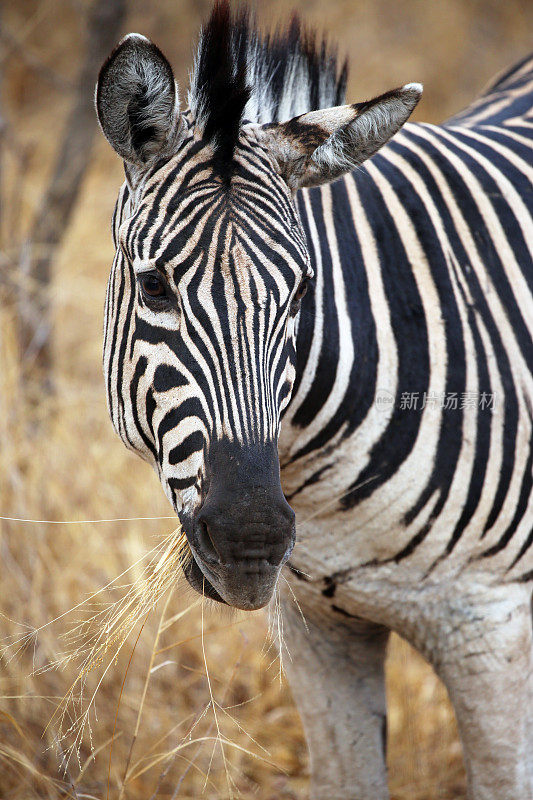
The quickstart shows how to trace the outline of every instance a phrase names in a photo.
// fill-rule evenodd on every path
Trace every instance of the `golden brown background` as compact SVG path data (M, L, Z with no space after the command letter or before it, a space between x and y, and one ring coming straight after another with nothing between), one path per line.
M212 741L216 726L205 670L199 604L164 630L154 651L160 606L146 620L128 670L128 662L141 622L98 690L91 742L88 733L66 773L61 771L54 722L42 735L55 707L76 674L75 663L62 670L38 672L66 649L62 635L73 626L82 609L58 620L13 659L12 639L54 619L112 580L174 528L171 520L59 525L0 522L0 638L5 660L0 665L0 799L36 798L224 798L234 796L277 800L307 797L307 754L299 720L267 636L264 615L236 615L206 607L204 614L205 652L224 748ZM76 520L169 515L169 509L154 473L116 439L107 416L101 372L102 306L112 253L110 218L122 171L120 162L100 135L93 140L72 208L61 210L58 245L36 240L35 218L48 219L58 198L50 194L50 180L64 153L64 130L78 91L78 74L86 57L88 0L5 0L0 10L0 213L0 515L45 520ZM270 26L298 8L306 22L319 25L351 60L348 100L357 101L409 81L423 81L426 91L414 117L437 123L470 102L494 74L526 54L531 45L533 4L524 0L310 0L290 3L265 0L257 5L260 23ZM395 637L388 662L390 783L394 800L464 799L464 776L453 716L442 686L422 659ZM207 0L129 0L120 33L135 29L152 37L170 58L184 94L196 34L211 5ZM32 268L42 252L51 261L51 280L37 291L48 302L50 323L45 371L21 337L20 308L36 291ZM167 607L166 620L194 603L194 597L180 584ZM194 737L206 740L191 746L185 737L195 722ZM104 602L115 598L121 588L97 596ZM143 687L151 667L145 701L139 716ZM89 675L89 686L95 687L102 668ZM138 566L120 581L127 584L139 573ZM138 733L128 760L137 721Z

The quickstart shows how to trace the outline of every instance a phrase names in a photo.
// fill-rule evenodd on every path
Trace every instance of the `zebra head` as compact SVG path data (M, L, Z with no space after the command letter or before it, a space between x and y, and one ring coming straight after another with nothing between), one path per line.
M268 603L281 568L295 542L295 517L281 490L277 443L282 413L289 402L296 371L296 338L302 301L313 271L294 196L298 189L330 181L353 169L392 136L408 117L420 95L420 86L410 85L359 105L342 105L347 69L338 72L334 54L292 25L286 33L261 39L244 12L232 20L227 3L218 3L201 36L186 110L179 109L178 92L170 64L153 43L134 33L124 38L101 69L96 92L97 113L104 134L124 162L126 178L115 209L113 228L116 251L106 298L104 361L109 408L113 423L123 441L155 467L168 497L184 526L193 556L186 571L190 584L212 598L246 610Z

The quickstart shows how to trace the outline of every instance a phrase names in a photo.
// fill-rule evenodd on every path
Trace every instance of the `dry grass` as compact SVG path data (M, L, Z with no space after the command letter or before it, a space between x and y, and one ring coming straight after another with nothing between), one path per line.
M0 799L72 797L144 800L151 798L303 798L307 796L307 755L300 722L279 668L264 614L238 614L201 604L173 570L172 586L153 586L150 559L173 541L175 521L164 520L60 525L0 522L0 634L6 657L0 667ZM15 289L3 293L0 314L0 515L13 517L70 520L168 516L169 510L155 475L116 440L108 421L100 370L102 311L106 277L112 254L108 223L122 169L103 141L98 143L75 215L57 259L53 286L55 398L28 407L32 386L21 386L16 327ZM328 9L328 28L350 54L354 67L350 93L354 100L407 80L425 80L427 98L419 116L435 120L460 107L499 69L526 51L531 7L521 3L443 1L437 4L379 2L363 4L339 0ZM442 686L426 664L396 637L392 640L388 665L390 786L395 800L458 800L464 796L464 778L453 715ZM1 221L4 257L11 258L37 205L50 168L69 98L11 57L5 70L4 99L18 144L29 146L24 175L11 151L2 164L9 202ZM24 38L34 55L69 79L75 76L81 40L76 23L76 4L60 0L6 2L3 21ZM129 27L153 35L169 52L183 80L198 19L210 3L181 2L179 36L175 34L176 3L164 0L158 3L133 3ZM287 4L273 0L261 4L261 18L276 19ZM309 20L323 19L323 3L306 3ZM14 655L23 636L28 646ZM22 279L16 270L10 277L17 285Z
M147 798L195 797L302 798L306 796L307 755L299 720L283 681L263 614L237 614L202 604L187 588L170 561L164 574L178 578L155 610L150 609L161 591L149 581L162 549L171 550L173 527L171 520L52 526L4 522L0 544L3 568L1 602L5 657L0 676L0 782L2 798L46 797ZM83 415L73 401L63 405L60 421L52 418L45 442L30 436L19 408L3 420L2 441L14 444L3 452L1 469L9 478L2 486L2 509L16 515L62 519L109 517L119 509L129 514L166 514L155 480L124 451L108 440L104 403L86 404ZM390 769L395 798L460 798L463 780L451 713L442 688L427 666L397 640L392 644L389 668L390 720ZM16 376L13 354L3 349L1 362L10 366L3 376ZM61 670L47 669L59 661L65 665ZM71 396L76 396L75 386L67 379ZM5 380L3 390L17 391ZM65 446L72 437L77 447Z

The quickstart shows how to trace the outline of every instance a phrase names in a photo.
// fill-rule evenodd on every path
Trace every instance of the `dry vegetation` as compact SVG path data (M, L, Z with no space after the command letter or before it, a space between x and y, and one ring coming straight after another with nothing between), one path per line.
M0 667L0 799L68 797L144 800L151 798L303 798L307 796L307 756L301 726L276 658L277 617L273 612L270 634L265 614L235 614L201 604L180 579L153 609L144 571L157 548L166 547L176 526L172 519L54 525L0 521L0 636L5 658ZM17 46L2 38L3 108L8 125L1 153L2 190L0 304L0 515L7 517L70 521L133 517L168 517L170 512L154 474L115 439L106 412L100 369L102 310L107 272L112 255L109 220L122 168L103 141L97 141L74 213L54 262L53 282L48 289L53 311L53 396L40 395L31 378L31 363L24 362L17 335L17 297L27 289L23 244L56 157L58 137L69 108L83 44L84 3L79 0L10 0L2 7L5 30L16 36ZM309 21L324 23L353 61L350 96L355 100L409 80L424 80L427 94L417 116L436 121L468 101L494 73L527 52L532 12L527 3L444 0L440 3L336 0L323 18L323 3L299 1ZM388 667L390 714L389 764L393 797L397 800L464 798L464 778L453 716L443 688L426 664L398 639L392 641ZM127 27L152 35L171 56L183 85L195 32L209 2L147 2L131 2ZM119 636L98 654L96 667L83 676L84 696L68 695L84 657L70 657L63 669L47 669L79 645L75 631L101 631L111 604L122 600L136 580L144 602L127 638ZM267 21L287 14L286 2L271 0L260 4L260 17ZM22 636L28 647L16 652ZM99 684L94 704L89 699ZM87 622L96 613L96 626Z

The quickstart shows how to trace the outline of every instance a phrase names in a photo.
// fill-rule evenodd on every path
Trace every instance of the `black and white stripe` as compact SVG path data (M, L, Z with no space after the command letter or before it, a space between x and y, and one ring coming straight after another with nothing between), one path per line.
M329 497L332 473L340 496L338 518L349 517L355 527L377 508L390 507L386 523L396 531L396 542L384 556L367 549L362 563L400 562L424 552L423 563L429 568L456 552L462 563L491 558L489 569L501 570L509 579L530 580L533 533L532 455L533 273L532 177L533 127L530 110L533 94L533 63L530 59L502 79L471 109L442 126L409 124L363 168L333 185L301 192L298 201L316 273L315 292L304 300L297 348L298 360L296 386L287 416L289 422L283 459L289 495L296 509L309 497ZM423 410L401 409L403 393L433 396L494 396L495 410L472 406L444 409L429 405ZM389 411L379 410L379 392L390 398Z
M338 69L334 53L294 23L287 32L261 38L244 12L232 19L227 2L218 2L201 37L186 110L181 112L171 67L155 45L135 33L124 39L102 68L95 98L103 132L125 162L126 176L112 220L116 251L105 304L104 367L111 418L123 441L153 465L185 529L192 553L188 582L212 598L244 609L265 606L294 544L294 515L280 488L296 513L296 544L287 578L310 622L305 634L287 596L284 615L297 649L289 671L310 741L315 798L385 798L383 661L388 630L397 630L429 659L449 687L463 740L472 797L525 799L532 784L529 764L533 743L527 708L532 670L531 589L533 582L533 188L533 59L527 59L503 75L467 109L442 125L405 124L422 93L419 84L408 84L364 103L343 106L346 68ZM323 734L323 716L333 717L334 748Z
M415 558L432 570L453 554L466 563L489 558L520 580L531 578L532 513L531 468L533 321L531 293L532 65L528 59L504 75L472 106L442 126L409 124L367 164L333 184L299 191L294 205L284 179L272 171L268 142L259 135L240 135L231 145L233 197L220 191L216 163L221 134L214 132L215 150L197 133L208 115L209 29L202 40L190 92L191 110L181 115L178 154L159 159L121 189L112 225L117 250L107 294L104 357L110 412L118 434L157 468L175 507L181 508L179 493L196 485L208 440L224 435L244 441L277 440L281 415L294 388L280 443L282 472L287 494L302 512L335 489L340 499L336 511L343 524L354 525L387 503L396 536L391 548L363 547L358 563L375 564ZM346 73L338 75L334 57L317 51L295 22L288 33L262 40L243 15L230 30L227 81L235 81L241 61L252 66L239 114L246 117L243 130L277 120L343 99ZM495 407L402 409L401 396L495 396ZM161 269L177 303L153 312L138 293L139 275ZM299 318L285 313L300 281L313 273L313 291L306 296ZM379 409L379 393L390 399L388 408ZM283 76L274 68L284 51Z

